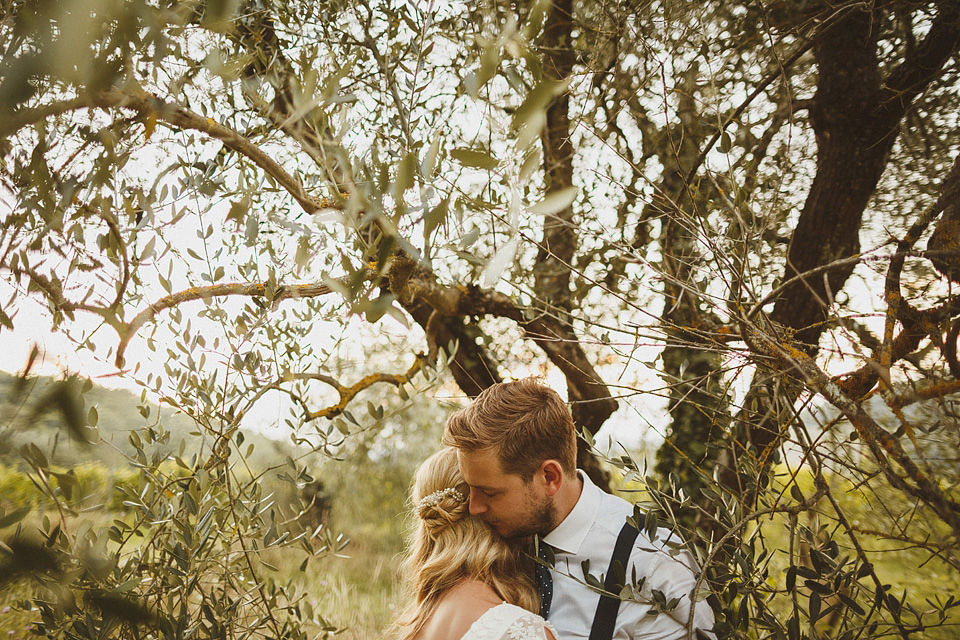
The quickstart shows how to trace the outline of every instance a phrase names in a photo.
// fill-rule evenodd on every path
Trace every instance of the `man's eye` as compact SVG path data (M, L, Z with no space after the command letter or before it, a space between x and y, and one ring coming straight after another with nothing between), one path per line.
M498 492L493 492L483 491L484 495L489 498L492 498L498 495Z

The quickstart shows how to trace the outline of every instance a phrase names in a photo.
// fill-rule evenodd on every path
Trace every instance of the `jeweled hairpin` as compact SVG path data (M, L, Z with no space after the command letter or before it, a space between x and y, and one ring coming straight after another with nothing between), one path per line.
M461 492L452 488L444 488L427 495L418 502L417 507L418 511L422 510L427 507L431 507L437 505L444 499L449 496L458 502L464 502L465 498Z

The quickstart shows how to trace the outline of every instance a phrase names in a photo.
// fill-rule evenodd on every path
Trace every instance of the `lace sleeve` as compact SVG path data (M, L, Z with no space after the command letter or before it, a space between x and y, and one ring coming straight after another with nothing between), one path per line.
M545 628L550 628L555 638L558 634L549 623L539 616L528 612L524 612L526 615L517 618L510 626L502 637L502 640L546 640L547 637Z
M545 629L550 628L556 638L556 631L542 617L515 606L505 603L491 609L476 621L462 640L547 640Z

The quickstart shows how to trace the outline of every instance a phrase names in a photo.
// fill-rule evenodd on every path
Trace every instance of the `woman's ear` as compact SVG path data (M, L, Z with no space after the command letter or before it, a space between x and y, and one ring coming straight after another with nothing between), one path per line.
M541 464L540 473L543 479L545 490L548 496L554 496L559 490L563 483L564 476L561 464L557 460L547 459Z

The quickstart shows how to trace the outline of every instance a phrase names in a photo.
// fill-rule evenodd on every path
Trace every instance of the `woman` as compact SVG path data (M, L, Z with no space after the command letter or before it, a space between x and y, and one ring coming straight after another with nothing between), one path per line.
M403 569L413 600L396 624L397 636L403 640L556 640L555 632L541 617L531 612L539 610L539 597L532 579L532 561L504 541L480 519L469 515L468 502L469 490L459 473L455 449L446 448L429 457L417 471L412 492L412 501L417 521Z

